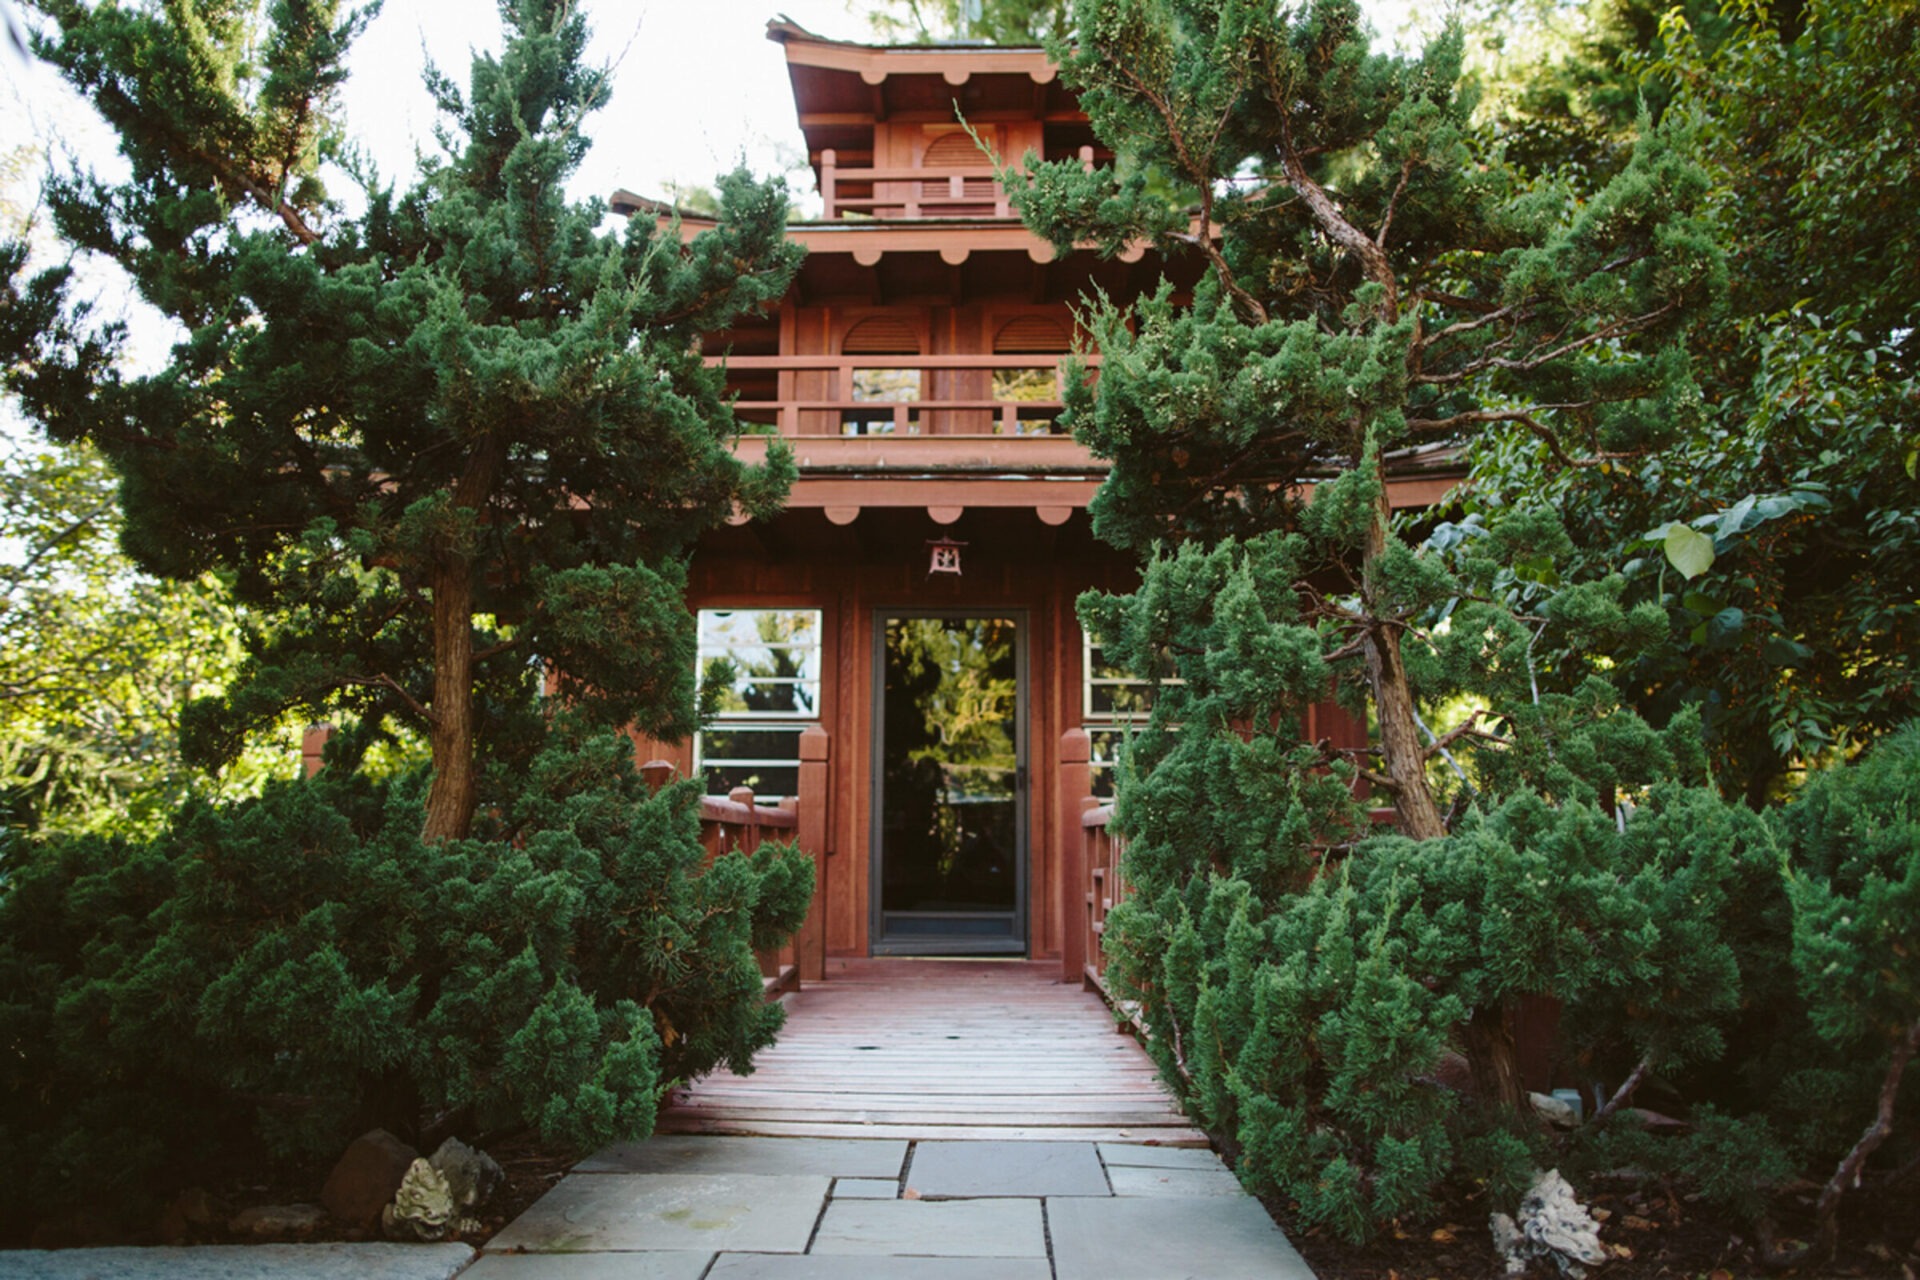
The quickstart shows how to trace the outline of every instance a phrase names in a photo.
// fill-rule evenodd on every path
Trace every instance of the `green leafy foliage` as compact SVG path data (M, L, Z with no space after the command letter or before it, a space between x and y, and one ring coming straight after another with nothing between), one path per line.
M1799 777L1920 714L1914 668L1920 492L1907 465L1920 438L1920 389L1915 370L1919 247L1903 210L1912 204L1920 64L1912 4L1807 4L1774 10L1742 3L1666 21L1649 81L1690 119L1713 186L1707 204L1733 256L1728 321L1696 342L1701 402L1664 455L1604 471L1571 469L1533 439L1501 434L1478 443L1467 504L1496 522L1504 509L1549 498L1562 513L1578 549L1569 566L1576 574L1624 573L1630 601L1657 604L1669 614L1670 641L1632 656L1616 681L1637 707L1657 721L1683 705L1699 706L1721 780L1756 805L1779 795ZM1690 548L1687 564L1661 557L1642 537ZM1687 576L1684 590L1667 575L1669 566Z
M215 693L243 661L241 620L221 582L211 576L183 584L140 575L116 546L119 524L113 477L95 451L83 446L54 448L9 442L0 454L0 647L9 657L0 689L0 823L18 830L151 834L188 795L233 796L257 788L263 777L290 769L295 747L289 738L262 743L216 781L189 767L178 750L179 721L193 698Z
M797 929L812 889L812 860L782 845L702 862L696 783L676 783L650 796L623 734L560 726L520 778L490 777L486 811L473 838L432 842L421 837L422 777L375 785L337 761L311 782L270 785L261 797L221 808L193 802L153 841L76 837L17 847L6 858L0 913L0 1149L15 1172L14 1213L76 1202L138 1203L259 1152L301 1163L329 1158L370 1123L416 1137L428 1126L488 1131L524 1124L573 1147L647 1135L667 1084L724 1067L744 1074L780 1025L782 1010L764 1001L754 952Z
M368 14L327 0L256 6L47 0L52 26L38 48L115 125L132 177L118 185L78 172L51 185L46 201L65 240L122 265L142 298L184 329L164 370L135 376L115 362L121 334L88 314L65 264L27 278L12 258L0 324L7 385L55 440L90 439L122 475L126 548L144 570L186 581L219 567L261 621L236 686L186 727L196 755L217 764L288 707L409 725L428 740L435 768L425 821L436 838L464 836L473 819L480 762L529 750L529 663L562 660L571 699L602 720L672 737L690 730L691 679L676 565L697 535L736 509L763 513L781 500L793 468L781 449L760 469L736 460L723 371L704 366L700 339L782 296L800 253L784 239L785 194L740 172L721 179L717 228L692 238L643 218L607 234L599 202L568 203L563 188L587 148L582 124L610 93L608 75L582 63L587 28L576 6L551 0L505 3L505 49L476 56L467 88L436 72L429 84L444 117L443 148L410 191L361 175L357 214L326 195L326 161L350 160L328 114L349 46Z

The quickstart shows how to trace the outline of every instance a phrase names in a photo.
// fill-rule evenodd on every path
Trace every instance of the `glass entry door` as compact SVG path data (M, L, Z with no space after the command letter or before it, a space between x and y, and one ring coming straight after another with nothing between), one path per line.
M875 687L878 692L873 829L873 949L876 954L1025 954L1026 890L1025 662L1020 614L937 614L900 611L877 618Z

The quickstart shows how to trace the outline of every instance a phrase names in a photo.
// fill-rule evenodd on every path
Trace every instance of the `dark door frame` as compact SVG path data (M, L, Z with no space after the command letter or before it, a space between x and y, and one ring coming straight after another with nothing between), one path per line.
M872 620L873 727L870 746L869 865L869 953L873 955L983 955L1026 956L1029 952L1030 857L1029 684L1029 612L1026 608L964 607L875 607ZM884 816L886 696L886 630L889 620L914 618L1005 618L1014 622L1015 692L1015 899L1008 936L931 935L889 938L885 927L888 914L884 909ZM995 918L1006 913L941 913Z

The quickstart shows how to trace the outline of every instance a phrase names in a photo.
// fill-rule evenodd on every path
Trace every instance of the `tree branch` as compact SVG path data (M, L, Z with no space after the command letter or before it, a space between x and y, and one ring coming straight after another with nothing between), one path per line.
M399 696L414 713L430 724L435 722L436 718L434 714L388 674L383 672L375 676L337 676L333 682L338 685L386 687Z

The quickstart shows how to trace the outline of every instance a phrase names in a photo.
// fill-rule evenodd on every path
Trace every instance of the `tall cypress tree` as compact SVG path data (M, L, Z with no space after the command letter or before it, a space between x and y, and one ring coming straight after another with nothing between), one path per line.
M356 211L329 197L321 179L328 161L352 161L331 113L350 43L372 13L330 0L45 1L39 49L115 126L132 176L119 183L76 172L51 184L48 203L63 236L124 266L141 296L184 330L162 370L131 376L115 363L123 331L95 323L64 267L10 286L0 323L9 386L55 439L91 439L121 473L128 549L145 569L183 579L219 567L265 619L242 681L189 723L189 747L207 763L231 757L250 727L292 708L341 708L423 730L435 768L424 828L430 840L464 835L475 810L476 758L515 740L537 662L558 672L562 693L599 718L671 736L690 727L692 658L679 565L693 537L737 508L761 513L781 500L792 469L784 453L760 470L741 466L727 447L736 430L718 371L704 368L699 339L783 295L799 252L784 241L784 193L738 172L723 180L719 227L693 239L643 220L606 235L599 202L569 202L563 188L587 149L581 123L609 98L608 74L582 63L587 29L571 0L501 0L507 40L499 56L476 55L467 89L434 71L428 82L444 117L443 151L404 192L364 175Z

